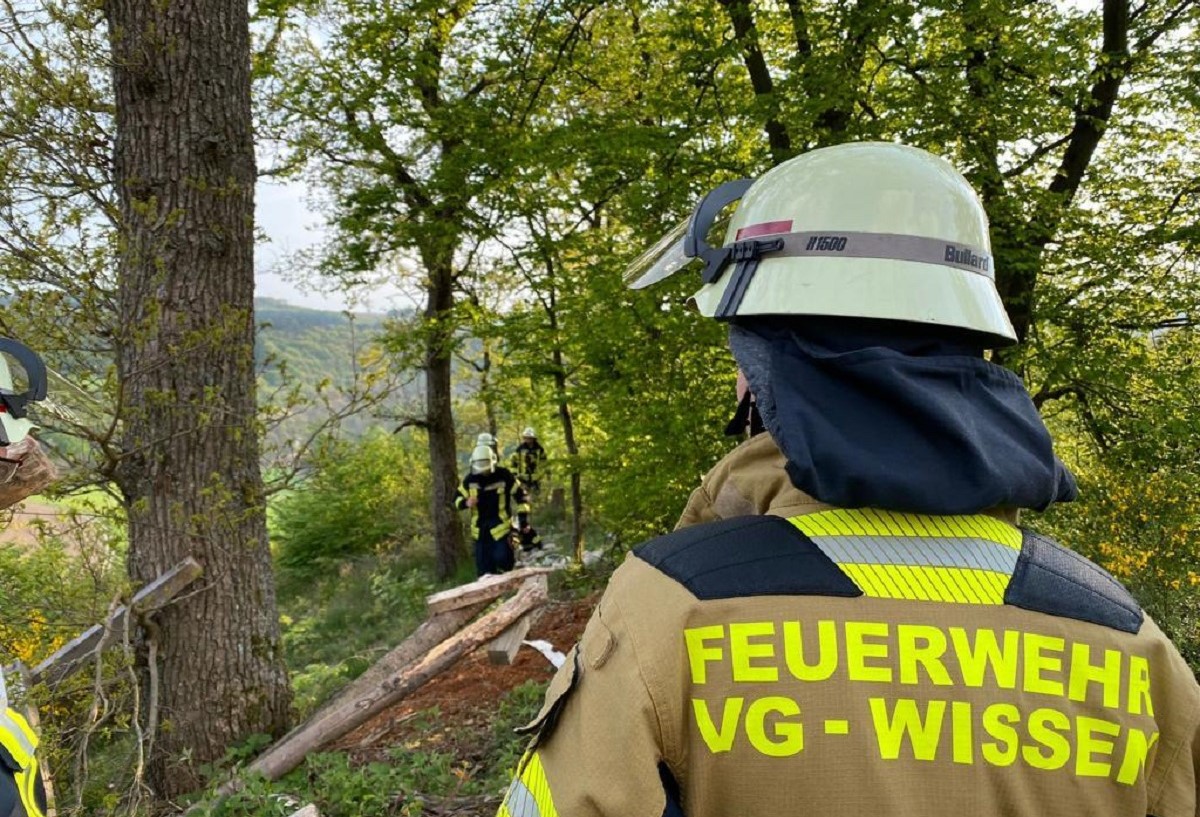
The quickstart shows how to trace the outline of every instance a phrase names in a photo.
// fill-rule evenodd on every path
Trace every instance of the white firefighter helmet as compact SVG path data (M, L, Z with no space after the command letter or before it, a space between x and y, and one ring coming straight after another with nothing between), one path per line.
M46 368L39 356L22 343L8 338L0 338L0 446L14 445L25 438L35 425L27 416L29 405L46 397L47 381ZM23 382L19 391L9 362L10 358L16 361L23 371Z
M482 432L477 435L476 446L495 446L496 442L495 438L490 432Z
M522 438L536 438L537 436L533 427L526 427L522 432Z
M992 346L1009 345L1017 340L996 288L987 217L979 198L964 177L949 162L920 149L891 143L863 142L818 149L781 163L758 179L725 183L700 201L685 228L675 230L632 264L625 274L631 288L641 288L669 276L695 258L704 262L703 286L693 297L701 314L725 320L757 315L814 315L885 319L955 327L982 335ZM711 247L706 239L720 212L739 199L721 247Z
M496 455L493 449L487 445L477 445L473 451L471 457L471 469L474 474L483 474L490 473L494 470L496 462Z

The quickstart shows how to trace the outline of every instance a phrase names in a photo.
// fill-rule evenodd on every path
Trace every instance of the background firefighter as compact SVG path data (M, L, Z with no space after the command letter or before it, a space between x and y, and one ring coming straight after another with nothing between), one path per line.
M455 505L460 509L473 509L475 513L476 535L474 554L477 576L506 572L513 568L515 560L512 544L512 521L514 495L518 502L527 501L526 493L510 470L496 464L495 451L489 445L478 445L472 452L470 473L463 479Z

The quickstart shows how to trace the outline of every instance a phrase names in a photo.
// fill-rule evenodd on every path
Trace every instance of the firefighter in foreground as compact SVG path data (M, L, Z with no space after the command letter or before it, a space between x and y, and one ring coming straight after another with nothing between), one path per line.
M7 508L48 486L55 478L54 466L36 440L28 434L33 426L26 416L29 404L46 397L45 367L39 357L21 343L0 337L0 508ZM9 706L3 675L0 673L0 817L41 817L46 811L46 797L35 753L39 740L23 716ZM26 372L27 389L17 393L6 355L15 359Z
M514 498L519 504L527 501L526 493L510 470L496 464L496 454L490 445L476 445L471 455L470 472L463 480L456 502L458 509L475 509L477 533L474 550L477 577L492 573L503 573L512 569L515 561L512 543L512 506Z
M614 575L584 634L548 690L544 707L529 729L536 735L500 810L501 817L780 817L806 815L1197 817L1200 687L1175 648L1123 587L1098 567L1042 535L1017 527L1018 508L1042 509L1076 495L1074 480L1053 454L1050 437L1016 375L985 360L983 351L1016 341L997 292L986 217L971 186L948 163L922 151L892 144L860 143L817 150L783 163L759 179L723 185L700 202L681 240L646 261L636 285L652 284L694 258L705 264L695 302L700 314L728 322L730 345L766 429L734 449L705 479L675 532L637 547ZM740 198L721 247L705 240L717 213Z

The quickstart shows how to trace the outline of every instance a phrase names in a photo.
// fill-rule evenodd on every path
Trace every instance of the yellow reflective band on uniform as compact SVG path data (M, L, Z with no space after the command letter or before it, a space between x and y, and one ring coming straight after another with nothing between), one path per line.
M27 817L45 817L38 804L37 791L38 770L35 758L29 767L15 775L15 782L21 794Z
M490 532L494 539L501 539L508 535L511 529L510 523L506 520L491 528Z
M549 785L538 754L535 750L522 760L520 772L513 781L498 812L497 817L558 817L553 801Z
M1020 530L996 518L982 514L941 516L884 511L872 509L835 509L796 517L790 520L798 529L810 536L831 535L845 535L974 538L988 539L1018 551L1022 548L1022 535Z
M10 709L0 715L0 743L23 769L31 765L38 742L36 735L23 717L14 711Z
M839 509L791 518L790 522L803 532L870 597L908 600L990 605L1001 605L1021 548L1022 533L1017 529L987 515L937 516L862 509Z
M43 817L43 813L38 807L36 794L37 774L37 763L35 753L39 740L22 715L10 709L0 714L0 743L21 769L13 778L26 813L30 817Z

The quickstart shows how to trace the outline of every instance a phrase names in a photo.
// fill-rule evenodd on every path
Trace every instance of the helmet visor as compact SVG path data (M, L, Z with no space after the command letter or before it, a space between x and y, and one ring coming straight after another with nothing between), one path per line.
M627 267L623 277L627 286L633 289L645 288L670 276L695 259L703 260L707 265L714 266L713 248L721 248L736 204L753 182L751 178L723 183L700 199L689 218L675 227ZM718 251L717 255L723 260L726 256Z
M689 218L681 222L630 264L625 270L623 278L627 287L633 289L642 289L658 282L674 274L692 260L684 254L684 238L690 222Z

